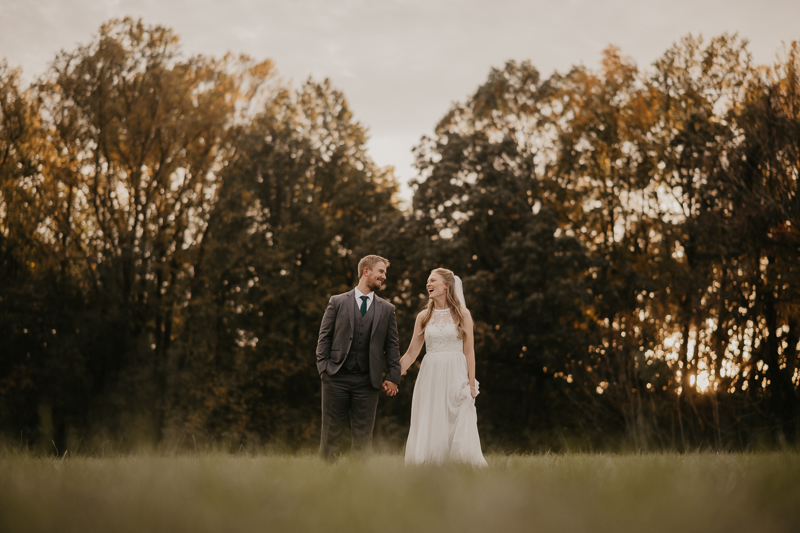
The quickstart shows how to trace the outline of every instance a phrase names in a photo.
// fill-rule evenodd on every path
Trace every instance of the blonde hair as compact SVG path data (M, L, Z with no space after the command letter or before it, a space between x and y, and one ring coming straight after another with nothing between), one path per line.
M380 262L384 262L387 269L390 265L390 262L386 259L380 256L376 255L367 255L360 260L358 264L358 279L360 279L363 275L364 268L368 268L371 270L376 264Z
M444 268L437 268L432 271L432 274L436 274L442 277L446 285L446 292L445 290L446 301L456 326L457 334L457 339L464 339L466 335L466 330L464 327L464 319L460 302L456 294L455 287L455 276L452 271ZM429 298L426 308L425 314L422 321L422 333L419 335L423 335L426 327L433 315L434 309L434 303L433 299Z

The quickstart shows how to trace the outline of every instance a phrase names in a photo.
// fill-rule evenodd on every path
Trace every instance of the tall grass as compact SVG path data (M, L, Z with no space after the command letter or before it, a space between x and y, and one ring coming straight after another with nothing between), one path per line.
M725 532L740 531L781 532L800 531L800 453L735 454L555 455L488 457L489 468L478 470L457 465L405 467L399 455L379 455L364 459L346 458L330 466L311 456L274 455L253 457L210 454L171 457L147 455L110 458L41 458L7 452L0 459L0 532L170 531L215 532L283 531L412 532L532 531L539 532Z

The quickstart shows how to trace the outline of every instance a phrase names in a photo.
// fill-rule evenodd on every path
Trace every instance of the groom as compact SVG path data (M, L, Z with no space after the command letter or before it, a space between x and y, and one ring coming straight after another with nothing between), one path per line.
M375 294L385 280L389 261L377 255L367 255L358 263L359 281L356 289L331 297L322 320L316 353L318 370L322 383L322 428L320 452L322 458L332 460L338 452L340 436L349 417L350 421L353 450L368 451L371 446L379 393L382 388L390 396L396 395L400 379L399 342L394 306ZM385 382L381 379L384 362L388 370Z

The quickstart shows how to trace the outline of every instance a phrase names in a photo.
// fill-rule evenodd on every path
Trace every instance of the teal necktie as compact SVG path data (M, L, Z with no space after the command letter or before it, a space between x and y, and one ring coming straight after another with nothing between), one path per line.
M366 314L367 310L367 303L368 297L366 296L362 296L359 298L363 301L360 307L360 312L362 317Z

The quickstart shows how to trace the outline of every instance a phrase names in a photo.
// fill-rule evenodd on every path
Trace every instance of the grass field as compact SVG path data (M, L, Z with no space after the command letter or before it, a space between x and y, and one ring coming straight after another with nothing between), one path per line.
M398 455L374 456L363 460L345 459L330 466L311 456L239 456L206 454L195 456L138 456L107 458L40 458L10 453L0 455L0 531L5 532L250 532L336 531L351 532L594 532L800 532L800 453L746 454L693 454L488 456L489 468L481 470L455 466L406 468Z

